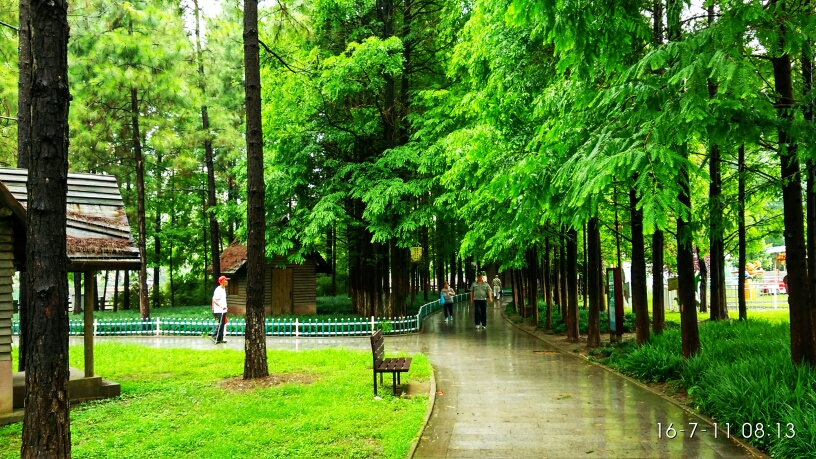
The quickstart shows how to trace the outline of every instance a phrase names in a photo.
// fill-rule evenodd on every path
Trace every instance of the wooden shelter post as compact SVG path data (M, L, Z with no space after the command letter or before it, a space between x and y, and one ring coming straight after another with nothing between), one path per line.
M96 279L94 271L84 271L85 286L84 307L84 348L85 370L85 377L94 377L94 372L93 347L94 341L93 318L94 295Z

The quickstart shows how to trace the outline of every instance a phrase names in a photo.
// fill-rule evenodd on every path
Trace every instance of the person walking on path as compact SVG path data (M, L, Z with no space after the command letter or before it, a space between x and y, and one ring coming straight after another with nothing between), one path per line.
M492 282L493 288L493 296L494 300L498 300L501 296L502 286L501 281L499 278L498 274L496 274Z
M489 285L485 279L486 273L483 271L478 273L476 282L473 283L470 289L470 304L474 306L476 329L486 329L486 308L488 300L492 302L493 300L492 292Z
M455 292L451 289L448 282L443 283L443 288L440 293L444 298L444 312L445 322L453 321L453 306L454 296Z
M224 338L224 331L227 314L227 297L225 288L227 287L229 278L221 275L218 280L220 285L216 287L212 299L212 308L213 314L216 320L216 325L215 329L210 337L217 344L225 343Z

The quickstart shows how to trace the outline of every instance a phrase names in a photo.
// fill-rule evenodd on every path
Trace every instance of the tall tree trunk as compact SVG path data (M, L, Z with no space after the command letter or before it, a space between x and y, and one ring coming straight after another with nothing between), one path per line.
M239 195L238 191L238 187L236 183L235 178L230 172L227 177L227 195L231 203L237 201ZM227 230L227 236L229 243L234 242L235 238L235 231L236 223L235 219L230 219ZM230 169L235 166L235 161L229 161L228 163Z
M588 272L587 285L589 301L587 341L587 348L595 348L600 346L600 301L602 293L601 286L603 280L599 278L601 270L598 265L599 256L598 251L600 244L599 222L597 217L593 217L589 221L587 226L588 232L587 256L588 260Z
M96 273L95 270L92 276L94 276L93 287L92 296L93 294L93 311L100 311L100 304L98 290L98 286L99 282L96 278Z
M78 314L82 313L81 291L81 273L76 272L78 273L74 273L74 295L73 314L77 315ZM25 290L25 284L21 284L21 291Z
M707 310L706 299L708 275L708 270L704 259L698 247L696 248L698 264L700 273L699 293L700 297L700 312L705 313Z
M203 233L202 240L203 245L202 252L204 255L204 263L201 274L202 276L202 285L209 286L207 269L209 265L208 246L208 225L202 225L202 229ZM202 194L202 220L206 222L208 213L207 208L206 194ZM202 299L205 304L208 301L209 289L205 288L204 291L205 298Z
M119 281L120 271L116 269L115 274L114 284L113 307L113 312L118 312L118 305ZM171 288L172 290L172 285Z
M739 320L747 320L747 308L745 294L745 276L747 259L746 254L747 243L746 236L745 213L746 183L745 150L744 144L741 144L738 152L738 253L738 290L737 294L738 300Z
M680 203L680 209L677 218L677 262L678 284L678 297L680 301L682 353L684 358L689 358L698 353L700 348L694 281L694 272L692 247L693 239L691 221L691 203L689 185L689 172L687 166L682 166L679 179L680 189L678 199ZM684 158L688 156L686 147L682 146Z
M816 345L816 163L811 155L806 158L807 181L806 196L807 219L806 223L807 233L807 262L809 291L811 306L811 319L814 336L814 345ZM802 59L803 101L807 101L802 104L803 117L813 128L814 118L814 109L812 100L813 80L813 41L809 39L803 44ZM813 9L811 0L806 0L804 9L812 13Z
M423 297L424 301L428 302L429 280L429 270L430 260L428 227L423 227L420 231L422 240L423 258L421 262L418 266L422 266L421 275L421 282L423 293Z
M575 341L579 340L578 300L577 265L577 230L570 228L567 232L567 289L568 293L567 326L567 336L570 340Z
M21 458L71 458L71 448L68 387L69 372L68 357L68 294L66 244L66 208L68 161L68 119L70 95L68 85L67 50L69 27L67 18L68 4L65 0L34 0L30 3L31 25L30 152L27 184L26 259L29 274L27 288L29 331L26 337L25 409L21 440Z
M709 225L710 237L710 291L711 295L710 308L710 316L712 320L724 319L728 317L726 300L725 277L725 255L724 242L722 190L720 166L721 160L719 147L714 146L711 151L710 168L711 182L709 194L710 200L710 221Z
M221 276L220 265L220 231L218 223L215 217L216 195L212 141L208 113L208 108L206 103L207 95L206 81L203 63L199 24L200 14L198 0L193 0L195 16L196 55L198 63L199 87L204 96L205 102L201 107L202 129L204 136L205 161L207 170L207 191L208 197L206 209L209 221L213 280L213 286L219 285L217 279Z
M615 228L614 235L615 233L616 252L617 262L616 267L620 268L622 267L621 260L620 235L621 226L619 222L618 209L617 193L617 189L615 186L613 193L613 203L615 211Z
M721 153L718 145L712 144L710 148L710 175L709 200L710 218L709 222L710 244L710 290L711 294L710 311L710 320L727 319L727 311L725 291L725 275L724 271L725 261L723 219L722 187L720 166L721 162ZM715 16L714 5L710 4L707 9L709 28L713 24ZM708 89L710 99L715 98L719 86L709 81ZM704 262L701 258L701 270ZM701 305L703 299L701 293Z
M587 227L585 222L582 226L583 259L581 279L580 287L582 292L583 300L583 309L587 308L588 301L587 280L588 271L587 264L588 261L587 256Z
M243 36L244 48L246 110L247 174L247 218L248 222L247 253L246 326L244 380L268 376L266 348L264 307L265 222L262 131L261 118L261 86L259 56L258 21L258 0L244 0Z
M106 309L106 297L108 285L109 277L109 270L106 270L105 273L104 287L103 288L101 302L101 309L104 310Z
M157 162L157 168L156 181L157 185L156 202L155 228L154 237L154 255L153 282L153 308L160 308L160 277L161 255L161 209L160 205L162 168L161 164L162 160L162 156L159 152L156 156Z
M145 201L144 162L142 152L139 122L139 113L137 91L133 86L130 90L131 98L131 117L133 137L132 138L136 164L137 199L138 245L140 256L139 281L139 299L140 315L142 319L149 318L150 314L148 299L146 263L146 240ZM130 29L132 33L132 23Z
M791 358L795 364L805 363L816 366L816 350L811 319L811 298L808 281L801 182L799 163L797 156L798 144L796 138L788 134L789 125L793 120L793 109L795 102L792 84L791 57L788 53L777 57L771 57L774 73L775 90L780 96L778 103L778 114L781 121L778 130L778 134L783 196L786 251L786 259L788 274L791 345ZM781 24L780 37L784 37L788 32L785 26ZM780 49L785 49L784 38L780 38Z
M332 289L332 295L333 297L337 296L337 284L336 280L337 264L337 245L337 232L336 221L332 227L332 252L333 254L331 262Z
M326 237L326 243L327 263L330 267L333 266L334 253L333 252L333 226L327 230ZM332 274L332 290L336 289L334 274ZM332 296L336 296L333 293Z
M544 270L544 274L545 282L543 286L545 290L545 301L547 305L546 314L546 325L545 323L546 330L552 330L552 303L553 305L552 288L553 284L551 274L550 256L551 250L549 239L549 236L545 241Z
M678 179L680 190L678 195L679 207L677 219L677 254L678 296L680 301L682 352L684 358L688 358L698 353L700 348L697 318L696 300L694 292L694 272L692 246L693 240L692 227L690 223L692 218L690 188L690 179L688 165L682 165ZM667 0L668 32L669 40L678 43L681 39L681 24L680 20L684 2L677 0ZM687 145L680 145L680 153L684 158L688 158L688 149Z
M406 303L407 303L409 283L409 261L407 249L397 246L397 238L391 238L389 242L391 255L390 257L391 265L392 281L391 308L395 314L406 315L407 311Z
M528 297L532 308L533 322L536 326L539 324L538 301L538 252L535 245L527 250L528 254Z
M123 285L124 294L123 297L123 310L130 310L130 270L124 270Z
M569 259L567 256L567 249L566 251L567 242L563 232L561 232L561 244L558 248L558 257L561 267L561 272L557 274L561 277L561 302L558 306L565 324L567 323L567 307L569 304L569 289L567 286L567 272L569 263Z
M553 304L559 308L559 314L562 313L561 307L563 303L561 291L561 256L560 257L561 252L560 237L557 237L559 244L553 248L553 257L554 259L553 264L554 271L552 275L553 289ZM561 318L564 320L565 318L562 314Z
M646 281L646 264L645 245L643 233L643 211L637 207L638 201L634 183L629 194L632 242L631 287L631 296L632 308L636 317L636 338L638 347L649 341L650 337L648 309L648 295ZM637 176L633 179L636 183Z
M30 9L30 0L19 0L18 47L18 104L17 121L18 125L17 168L28 169L30 152L31 120L31 76ZM18 371L25 371L27 338L30 327L29 319L30 319L27 295L28 273L24 270L19 276L20 290L18 297L19 305L20 335L18 353Z
M656 335L662 333L665 328L664 292L663 287L664 260L663 256L664 244L664 239L663 232L658 229L653 233L652 242L652 266L653 278L652 325L653 331Z

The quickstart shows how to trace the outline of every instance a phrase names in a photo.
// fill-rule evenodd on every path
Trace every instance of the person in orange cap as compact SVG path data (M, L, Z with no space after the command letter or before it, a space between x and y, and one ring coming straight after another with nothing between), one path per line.
M216 319L217 323L216 327L210 338L217 344L225 343L224 339L224 334L227 312L227 297L225 288L227 287L229 278L221 276L217 279L220 285L216 287L212 299L212 308L213 314Z

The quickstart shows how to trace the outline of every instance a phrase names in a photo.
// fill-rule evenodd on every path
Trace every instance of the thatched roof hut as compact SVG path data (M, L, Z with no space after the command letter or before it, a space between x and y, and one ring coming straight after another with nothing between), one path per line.
M70 263L67 270L74 272L92 270L127 269L138 269L140 265L139 253L133 237L115 177L107 175L68 173L67 215L67 253ZM28 171L24 169L0 169L0 205L11 210L15 217L15 264L18 270L25 270L25 209L27 205L27 191L26 184Z

